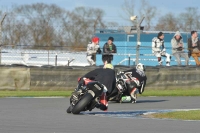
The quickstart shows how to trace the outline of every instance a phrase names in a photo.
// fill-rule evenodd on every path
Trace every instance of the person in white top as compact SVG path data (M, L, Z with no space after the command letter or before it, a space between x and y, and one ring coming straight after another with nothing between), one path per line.
M162 65L162 61L163 62L161 57L166 57L166 66L170 66L171 56L170 54L166 53L166 50L164 44L164 34L163 32L159 32L157 37L154 37L152 40L152 53L157 57L159 65Z
M100 55L101 51L99 45L99 38L97 37L93 37L92 40L92 42L87 45L87 60L91 66L95 66L96 65L95 61L96 57L95 59L96 56L96 53L99 53Z

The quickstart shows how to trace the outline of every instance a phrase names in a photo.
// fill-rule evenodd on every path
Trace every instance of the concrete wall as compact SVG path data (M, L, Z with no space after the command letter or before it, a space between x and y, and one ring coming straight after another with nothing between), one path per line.
M0 90L30 90L30 82L31 84L30 77L30 68L22 67L11 67L1 66L0 69Z
M35 67L29 67L17 65L11 66L0 66L0 90L70 90L75 88L77 84L77 78L92 70L97 67L60 67L62 66L56 67L51 66ZM148 79L146 89L168 89L181 88L185 89L192 88L199 88L200 82L200 67L193 66L185 67L176 67L170 66L172 67L146 67L146 74ZM119 66L115 66L116 70L125 70L130 69L129 67Z

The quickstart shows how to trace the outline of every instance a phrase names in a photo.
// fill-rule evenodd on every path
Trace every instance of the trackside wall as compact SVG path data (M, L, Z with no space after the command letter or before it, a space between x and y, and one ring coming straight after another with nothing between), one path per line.
M48 66L38 67L16 66L0 66L0 90L71 90L75 88L77 84L77 79L86 73L98 67L61 67ZM200 82L200 67L193 66L183 67L172 66L170 67L146 67L146 74L148 79L147 82L146 89L169 89L180 88L184 89L193 88L199 88ZM124 66L115 66L115 70L117 71L130 69L130 67Z

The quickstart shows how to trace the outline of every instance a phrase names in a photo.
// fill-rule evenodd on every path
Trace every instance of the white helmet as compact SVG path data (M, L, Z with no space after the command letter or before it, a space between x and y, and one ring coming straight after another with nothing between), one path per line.
M145 71L145 68L143 64L141 63L140 63L136 65L136 69L140 70L141 71Z

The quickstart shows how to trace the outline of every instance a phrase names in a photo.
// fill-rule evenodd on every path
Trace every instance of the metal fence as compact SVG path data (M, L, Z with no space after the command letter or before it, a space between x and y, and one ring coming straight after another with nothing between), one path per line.
M86 59L86 53L84 52L72 52L61 50L41 50L23 49L14 49L2 48L1 51L1 65L21 64L23 65L34 66L52 65L53 66L85 66L89 65Z
M60 66L89 66L89 63L87 62L86 55L86 45L83 51L75 52L65 50L61 50L65 48L59 47L61 49L55 50L35 50L31 49L15 48L1 47L0 61L1 65L22 64L22 65L33 66L41 66L45 65ZM114 43L117 45L117 52L118 53L114 54L114 58L112 62L113 65L123 65L130 66L135 65L136 53L136 49L135 42L121 42L119 41ZM140 47L139 56L139 62L144 64L148 66L154 66L158 65L157 59L152 53L151 47L151 43L147 42L141 44L144 45ZM96 58L96 65L98 66L103 65L102 59L102 55L97 53ZM172 55L171 65L177 65L175 58ZM171 54L171 46L170 48L168 43L166 47L167 51L167 52ZM190 60L189 64L191 65L195 65L194 59L190 58ZM101 51L102 49L102 45L106 42L100 42ZM184 66L184 59L182 59L182 63ZM187 50L184 51L187 52Z

